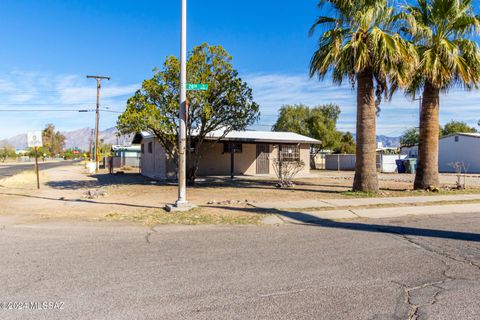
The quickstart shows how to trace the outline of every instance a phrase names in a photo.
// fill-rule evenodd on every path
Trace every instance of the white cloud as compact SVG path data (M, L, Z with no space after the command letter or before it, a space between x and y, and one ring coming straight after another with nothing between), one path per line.
M65 110L94 109L96 101L96 82L83 76L67 74L54 75L20 71L16 70L0 77L0 110L14 109ZM0 139L5 138L34 129L42 129L46 123L53 123L61 130L69 130L93 125L93 113L63 112L0 112ZM124 110L126 101L138 88L140 84L121 84L111 81L103 81L101 95L101 106L120 111ZM107 128L115 125L118 114L112 113L102 113L101 126Z
M311 106L333 102L339 105L342 110L338 125L341 130L355 131L356 103L355 91L347 84L339 87L326 80L322 82L315 78L310 80L308 75L273 73L275 74L257 73L245 75L244 79L253 89L255 99L261 106L261 126L267 130L274 123L278 115L278 110L282 105L301 103ZM94 109L96 100L96 82L79 75L65 74L52 75L17 70L0 77L0 109ZM34 129L42 129L46 123L54 123L60 130L69 130L94 125L94 113L63 112L11 113L0 112L0 139L8 137ZM407 128L418 125L418 103L405 98L400 91L391 102L385 102L381 104L382 111L377 121L377 130L379 134L398 136ZM440 120L445 123L453 119L465 121L474 127L480 118L480 91L466 92L458 88L441 97ZM101 105L119 111L124 110L127 99L139 88L141 84L120 84L113 81L102 81ZM101 127L106 128L114 126L118 115L114 113L102 113Z
M308 75L292 75L275 73L277 74L248 74L244 78L253 90L255 100L260 104L262 114L260 123L264 125L270 125L274 123L277 117L279 108L286 104L297 104L301 103L312 106L328 103L337 103L341 108L342 112L338 125L341 130L355 131L356 105L356 95L347 82L341 87L334 85L328 80L320 82L317 78L309 79ZM378 134L397 136L409 127L418 126L418 102L405 97L402 92L398 92L391 101L384 101L381 105L382 110L377 121L377 128ZM441 123L445 123L453 119L467 122L474 127L480 118L480 91L466 92L460 89L456 89L441 97L440 118Z

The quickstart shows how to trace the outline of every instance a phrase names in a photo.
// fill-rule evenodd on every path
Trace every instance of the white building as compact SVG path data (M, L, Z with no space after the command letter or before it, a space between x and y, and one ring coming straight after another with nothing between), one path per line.
M463 163L467 169L467 173L480 173L480 133L459 133L450 135L440 138L439 143L439 172L455 172L451 165L452 163L457 162Z
M457 133L439 138L439 172L448 173L454 173L455 169L451 165L456 162L463 163L468 173L480 173L480 133ZM418 158L418 145L406 147L401 147L401 154L409 155L407 156Z

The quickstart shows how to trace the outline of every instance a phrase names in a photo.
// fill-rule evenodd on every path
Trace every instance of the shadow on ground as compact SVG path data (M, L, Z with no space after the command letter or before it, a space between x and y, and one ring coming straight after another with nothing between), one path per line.
M96 180L73 180L51 181L45 184L50 187L55 189L66 190L71 190L84 189L104 187L114 185L147 185L156 184L155 181L141 175L137 173L127 173L123 174L96 174L89 176Z
M127 173L123 174L96 174L89 176L96 180L68 180L47 182L46 185L52 188L62 190L71 190L97 188L113 185L169 185L176 186L176 180L159 181L153 180L136 173ZM195 184L190 184L189 188L235 188L258 189L263 189L276 190L276 179L266 179L266 180L242 178L242 179L232 179L225 177L207 177L205 178L199 178ZM324 193L341 193L349 189L348 187L340 185L322 185L305 182L298 182L295 191L321 192ZM310 189L308 187L324 187L340 190L318 190ZM291 191L291 189L277 189L281 190Z
M110 202L96 201L88 199L68 199L63 197L61 198L48 197L44 196L39 196L24 194L9 193L5 192L0 192L0 195L19 197L31 198L38 199L55 201L64 202L80 203L84 203L100 205L114 205L130 207L134 208L153 209L164 209L164 205L160 206L139 205L135 204L118 202Z
M337 221L325 219L321 219L308 213L273 209L244 208L221 206L210 206L227 210L239 211L252 213L265 214L275 214L281 217L286 217L298 221L298 224L310 226L314 226L326 228L344 229L348 230L365 232L380 233L384 233L405 236L413 236L461 240L465 241L480 242L480 234L474 233L445 230L430 229L378 224L356 222L344 221Z

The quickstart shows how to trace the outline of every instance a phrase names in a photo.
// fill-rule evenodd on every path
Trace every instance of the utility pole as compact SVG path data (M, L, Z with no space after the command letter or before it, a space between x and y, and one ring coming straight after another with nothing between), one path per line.
M167 205L166 207L167 211L185 211L194 207L193 205L189 204L186 198L186 125L187 91L187 13L187 0L181 0L181 30L180 53L180 104L179 139L179 149L178 172L178 198L175 205Z
M87 78L92 79L96 79L97 83L97 89L96 110L96 114L95 135L95 156L96 168L95 172L98 173L99 169L99 130L100 108L100 96L101 80L110 80L110 77L102 76L95 76L87 75Z
M187 204L186 195L186 95L187 73L186 67L187 49L187 0L181 0L181 28L180 61L181 65L180 78L180 114L179 137L179 161L178 165L179 181L178 199L176 203L177 207L182 206Z

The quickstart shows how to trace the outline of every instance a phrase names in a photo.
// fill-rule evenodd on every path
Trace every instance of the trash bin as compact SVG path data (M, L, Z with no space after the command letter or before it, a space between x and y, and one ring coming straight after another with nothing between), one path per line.
M404 164L404 160L400 159L398 159L397 161L396 159L397 172L400 173L405 173L406 171L405 165Z
M416 173L417 159L415 158L409 158L404 160L404 164L407 173Z

